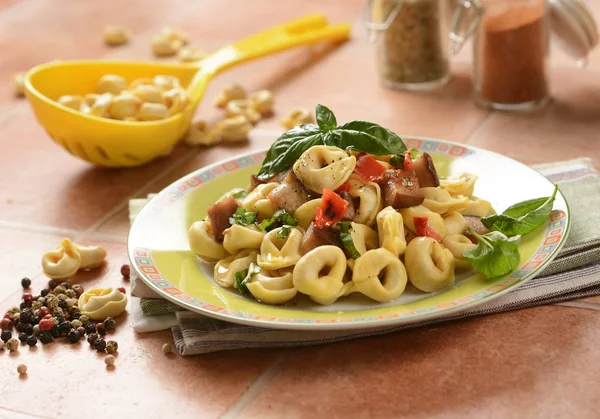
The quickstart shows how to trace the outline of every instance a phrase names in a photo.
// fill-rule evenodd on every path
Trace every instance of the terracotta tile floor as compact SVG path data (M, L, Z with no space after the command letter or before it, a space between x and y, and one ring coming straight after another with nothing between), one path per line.
M29 276L37 290L43 286L39 257L65 237L107 246L109 261L102 269L74 278L88 287L98 285L127 286L118 271L125 258L128 199L156 192L192 169L252 149L265 148L282 130L278 119L295 106L313 107L316 100L334 109L340 120L359 118L374 120L402 134L439 137L484 147L530 163L589 155L600 167L600 51L593 52L588 69L576 69L564 54L555 52L551 76L554 101L544 109L528 114L489 113L472 105L470 51L466 48L454 61L452 83L435 93L417 94L385 90L378 84L373 45L369 44L359 23L363 0L254 0L154 1L0 0L0 133L0 313L16 303L20 294L19 278ZM597 311L600 299L512 312L336 345L296 350L250 350L187 358L163 356L159 347L171 339L170 332L137 335L126 315L114 336L121 343L116 369L106 370L100 358L83 343L75 346L53 345L30 350L24 346L17 355L0 350L0 418L77 418L82 416L210 418L401 417L515 417L598 417L595 401L600 380L596 349L600 344ZM198 111L206 120L220 116L210 103L222 86L236 80L251 89L270 88L276 92L276 114L253 131L250 143L234 147L199 150L179 146L172 154L139 169L102 171L72 157L51 141L35 121L25 101L12 97L11 74L49 60L92 57L151 59L149 40L163 25L177 25L190 32L193 43L209 51L249 33L302 14L319 11L327 13L333 21L353 22L354 40L337 48L319 46L291 51L234 69L215 79ZM137 33L133 43L123 48L109 49L101 43L101 30L105 24L125 24ZM19 379L14 368L23 361L29 368L29 376ZM600 0L589 1L598 17Z

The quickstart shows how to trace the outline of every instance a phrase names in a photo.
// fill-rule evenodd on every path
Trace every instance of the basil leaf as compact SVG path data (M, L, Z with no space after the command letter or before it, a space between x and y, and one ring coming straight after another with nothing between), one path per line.
M235 273L235 282L234 287L243 295L248 295L249 291L246 285L249 280L250 280L254 274L259 273L262 269L261 267L253 263L251 263L248 269L243 270Z
M334 131L344 133L343 143L337 146L344 149L354 145L357 150L376 155L395 154L400 154L407 150L406 146L400 137L391 131L377 124L368 121L356 120L341 125ZM355 145L350 141L353 139L360 142ZM360 135L355 134L360 133Z
M280 231L276 234L276 238L281 240L285 239L289 236L292 227L287 225L283 225L285 226L282 226Z
M325 133L334 129L337 127L337 121L332 111L323 105L317 104L316 109L316 117L317 123L321 131L321 132Z
M405 156L403 155L393 155L390 159L389 163L397 168L402 169L404 165Z
M281 224L291 226L296 226L300 223L283 209L278 209L271 218L265 219L258 224L259 228L265 231L270 231L277 227L278 224Z
M242 208L238 208L233 215L229 220L231 225L235 225L235 224L243 226L247 226L255 222L257 218L258 214L257 212L248 212Z
M302 154L311 147L317 145L323 145L323 136L318 127L313 124L303 124L285 133L275 141L267 153L260 170L257 175L258 178L265 181L270 179L281 171L289 169Z
M418 150L414 148L410 150L410 155L412 160L416 159L420 154L419 150Z
M337 222L340 229L340 239L344 248L350 257L354 259L358 259L361 255L356 248L353 242L352 237L349 231L350 229L350 221Z
M518 265L520 261L519 244L520 240L520 236L508 237L500 232L493 231L484 235L479 235L469 227L469 232L478 239L477 247L464 251L463 255L468 262L486 276L490 278L498 277L512 272Z
M248 194L247 190L241 189L232 194L232 196L234 199L238 199L245 198Z
M486 227L492 230L498 231L508 236L524 235L532 231L544 223L551 213L556 195L559 187L555 185L555 189L550 197L538 198L525 201L515 204L506 209L502 214L497 214L482 218L481 221Z

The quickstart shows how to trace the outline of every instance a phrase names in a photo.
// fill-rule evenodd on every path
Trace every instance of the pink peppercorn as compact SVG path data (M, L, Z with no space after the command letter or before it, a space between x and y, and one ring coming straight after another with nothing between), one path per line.
M53 327L54 325L50 319L43 318L39 323L39 327L41 331L50 331Z
M25 301L27 303L31 303L33 299L32 296L32 294L28 293L24 293L22 297L23 301Z
M13 326L13 324L11 320L7 318L3 318L0 322L0 329L3 330L11 330Z
M52 316L53 315L49 313L45 315L44 314L43 319L50 319Z
M49 314L50 314L50 310L46 307L41 307L39 310L39 311L38 315L43 318L44 317Z
M119 287L118 289L121 293L125 294L126 292L125 288L123 287Z

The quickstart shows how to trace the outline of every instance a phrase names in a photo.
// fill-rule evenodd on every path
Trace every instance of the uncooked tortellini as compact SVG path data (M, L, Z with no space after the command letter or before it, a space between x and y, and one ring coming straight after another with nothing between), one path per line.
M348 155L345 151L339 148L330 146L313 146L303 153L293 166L293 171L302 183L311 191L321 194L324 187L334 191L341 186L348 178L352 173L356 165L356 158Z
M383 248L370 250L355 261L352 279L356 290L372 299L381 302L388 302L397 298L404 292L407 282L407 273L404 266L397 256ZM382 279L379 278L383 275Z
M212 236L210 223L206 221L199 221L194 223L193 223L188 232L188 238L191 251L203 259L209 262L214 262L229 256L229 254L222 245L214 240Z
M257 227L252 225L247 227L236 224L225 230L224 233L223 247L231 254L235 254L244 249L252 249L256 250L260 249L265 233Z
M354 245L357 250L361 255L365 253L369 250L374 249L378 247L378 235L376 231L369 227L363 224L352 222L351 225L351 230L350 234Z
M371 182L365 184L358 176L352 176L348 181L350 188L349 192L354 199L359 201L353 221L370 226L374 224L377 215L382 208L382 204L381 191L380 187L377 183Z
M297 290L293 284L293 279L291 270L283 271L277 271L261 270L261 272L254 274L246 285L251 294L259 301L268 304L282 304L290 300L296 296Z
M311 222L315 219L317 208L321 206L322 200L321 198L310 200L303 204L294 212L293 217L298 221L300 226L306 230L309 226Z
M293 271L293 283L297 290L307 295L314 301L320 304L327 305L332 304L340 297L348 292L353 285L349 282L344 284L344 277L346 270L346 258L343 251L339 247L330 245L326 245L314 249L303 256L296 264Z
M386 249L398 257L404 254L407 245L402 215L389 205L377 214L377 225L379 233L379 246Z
M260 253L257 260L258 265L265 269L271 270L275 270L293 266L300 258L300 253L299 248L304 234L297 228L291 228L289 234L286 238L277 238L277 234L281 232L284 227L280 227L268 232L264 237L260 249Z
M454 257L455 261L455 265L457 269L467 269L473 266L464 258L463 253L465 251L470 250L477 245L473 244L469 238L462 234L448 234L442 241L442 245L452 253Z
M444 248L434 239L427 237L419 237L409 242L404 256L405 260L405 265L409 280L417 289L427 292L435 291L453 283L455 279L454 269L455 265L454 257L450 250Z
M475 183L478 177L474 175L467 173L460 173L449 178L440 180L440 187L448 192L453 196L463 196L472 197L474 190Z
M399 210L403 218L405 226L413 233L418 234L415 228L414 221L414 217L427 217L429 226L443 237L448 233L448 231L440 214L431 211L423 206L416 206L414 207L406 208Z
M425 187L420 189L425 197L422 205L432 211L441 214L453 211L458 211L466 207L469 199L465 196L452 197L446 190L435 187Z
M280 184L276 182L272 182L264 184L258 185L255 189L246 196L241 203L241 207L250 212L256 212L263 218L271 218L277 210L273 202L266 196Z
M214 267L214 280L220 285L224 287L233 287L235 283L235 273L248 269L252 263L256 263L257 257L257 251L243 250L236 255L230 256L219 261Z

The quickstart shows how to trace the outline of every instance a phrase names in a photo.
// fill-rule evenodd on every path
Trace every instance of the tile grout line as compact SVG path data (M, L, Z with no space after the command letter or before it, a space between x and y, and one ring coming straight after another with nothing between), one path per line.
M487 115L479 122L469 134L466 138L464 144L470 144L470 143L477 133L482 129L483 129L483 126L487 120L491 118L496 112L493 110L489 110Z
M0 406L0 418L4 418L2 415L3 412L8 412L13 414L15 413L19 415L23 415L23 416L15 418L16 419L26 419L33 418L46 419L50 419L50 417L48 416L42 416L34 414L28 413L22 411L9 408ZM9 417L14 418L12 415Z
M67 235L73 237L75 237L82 232L81 231L56 227L41 225L27 223L15 222L4 221L0 220L0 227L4 228L36 233L48 234L63 235Z
M237 418L250 403L255 400L262 391L275 377L281 370L284 362L288 359L291 354L289 352L281 355L266 368L246 389L228 408L223 414L219 416L219 419L232 419Z

